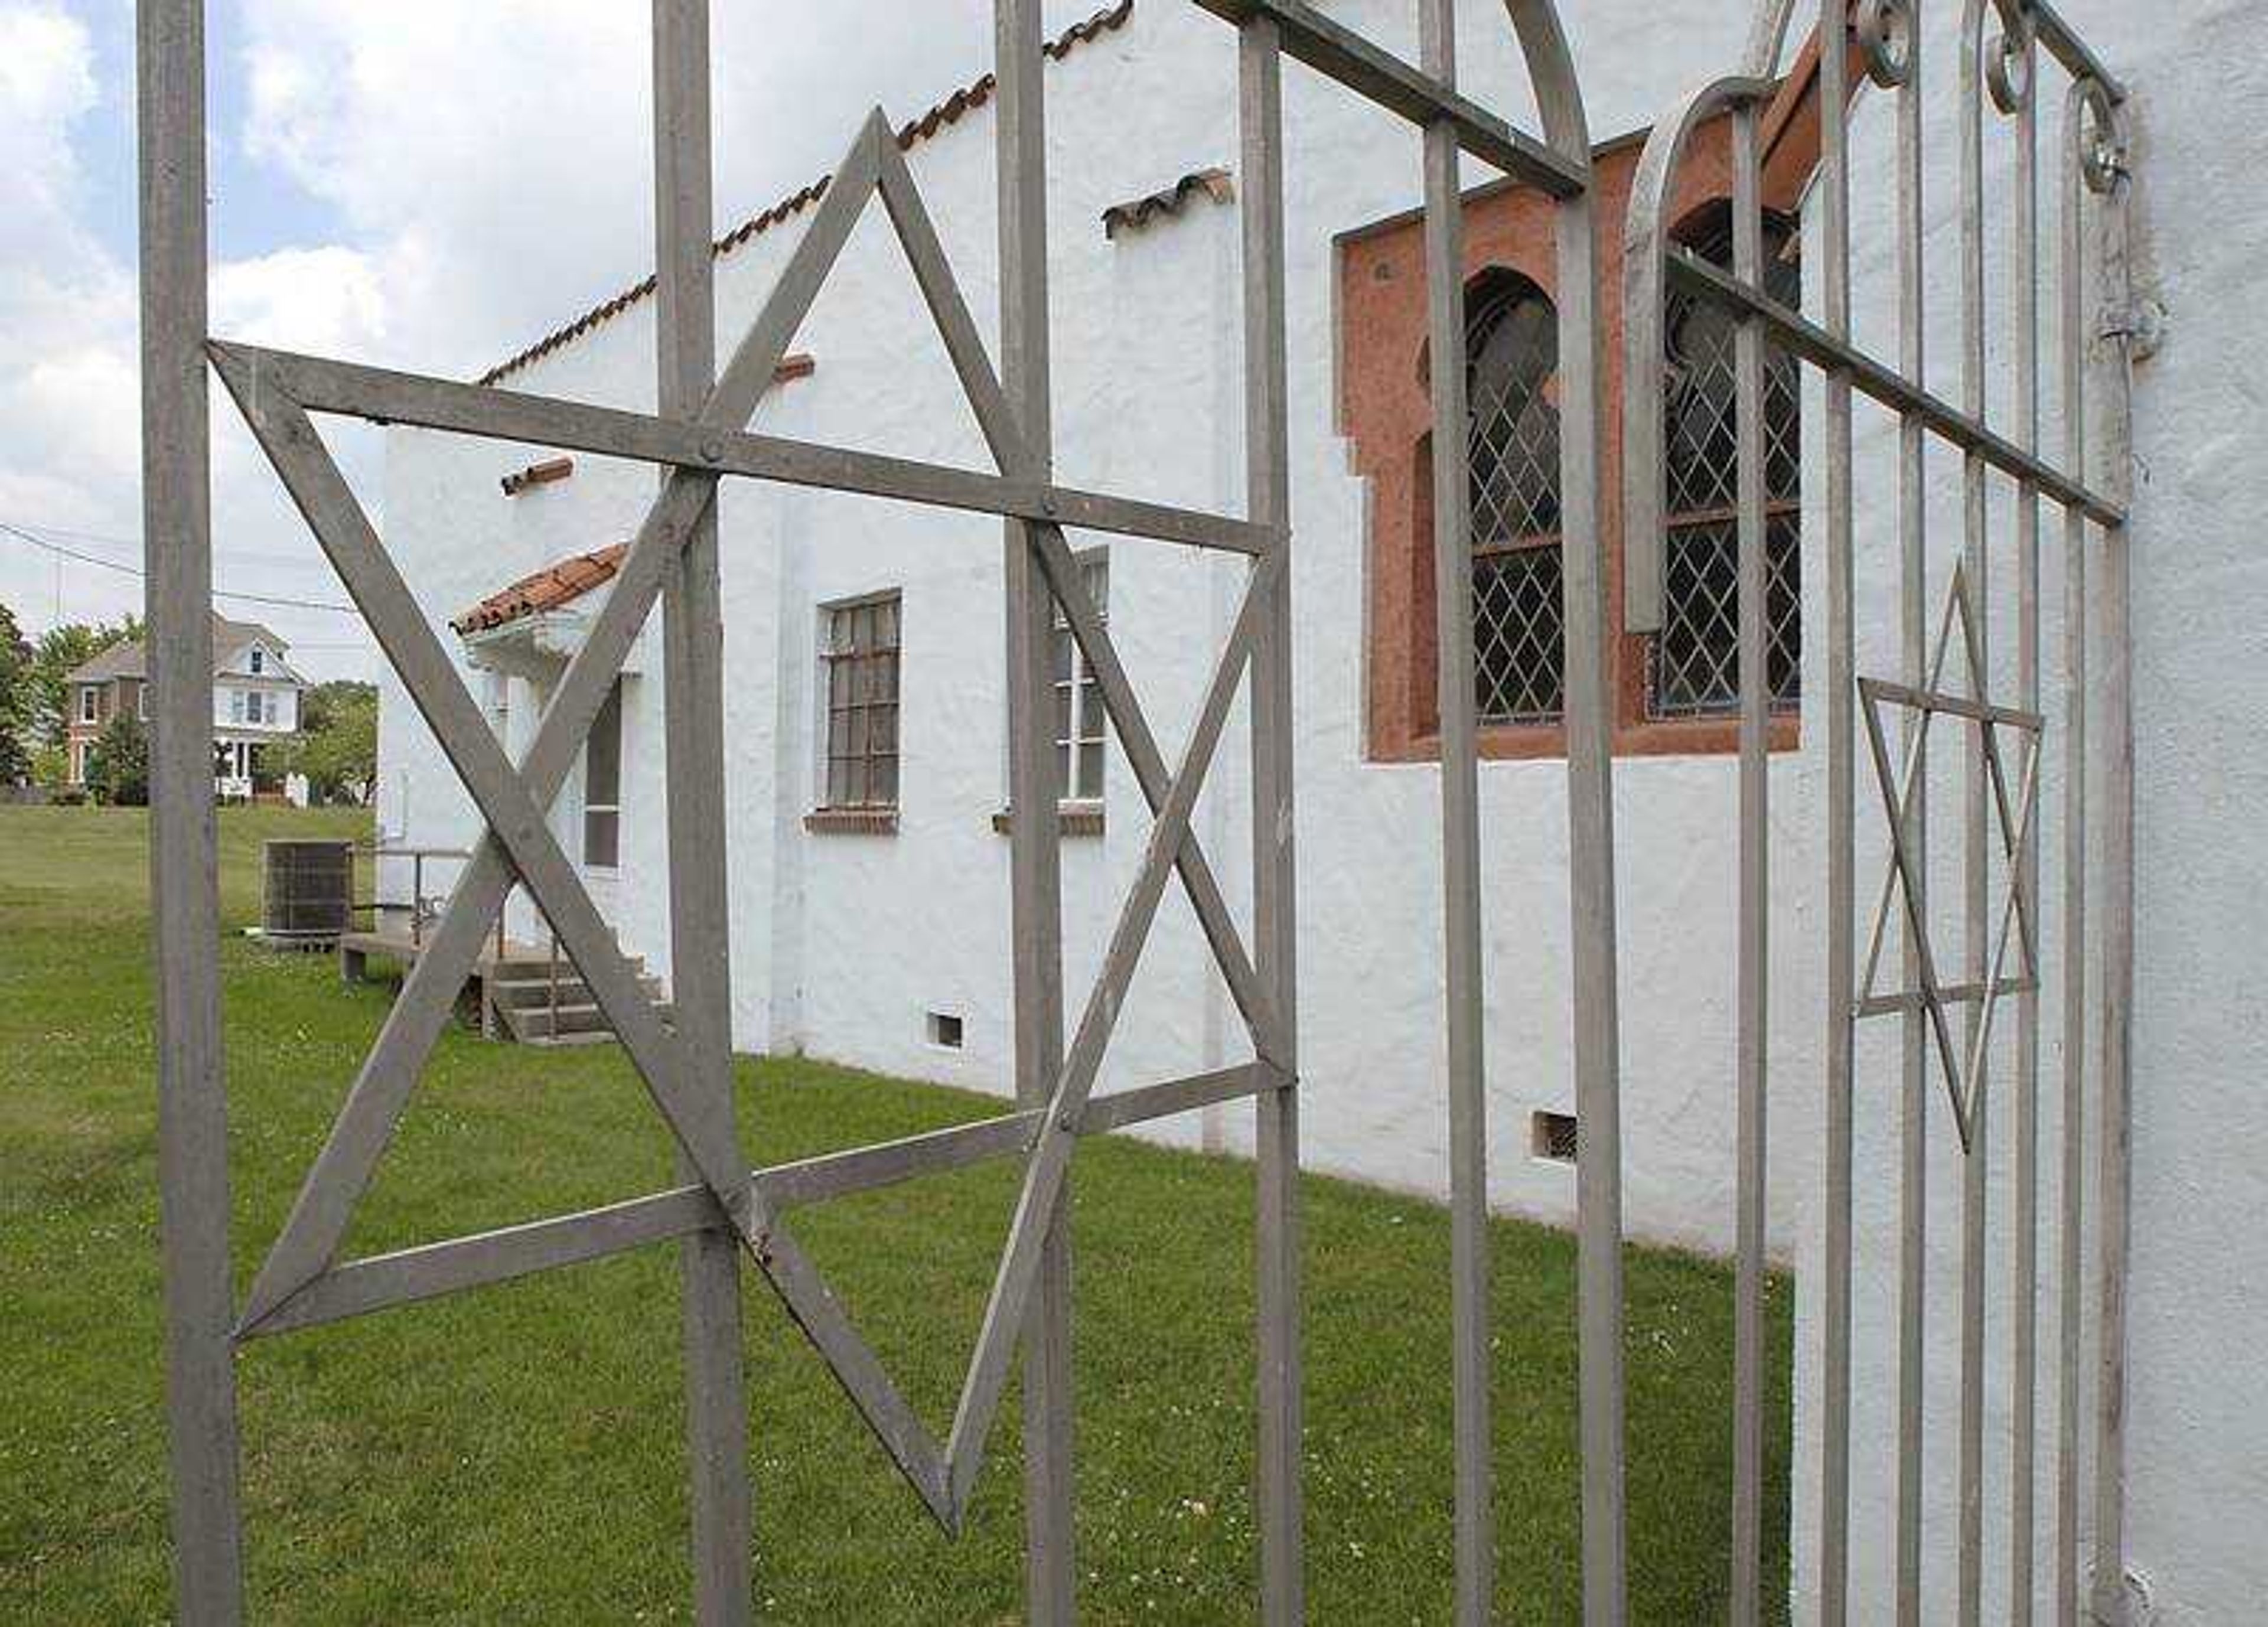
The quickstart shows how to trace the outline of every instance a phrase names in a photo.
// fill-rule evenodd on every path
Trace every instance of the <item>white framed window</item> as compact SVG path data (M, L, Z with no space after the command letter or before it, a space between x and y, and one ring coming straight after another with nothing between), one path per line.
M264 692L254 690L244 693L244 704L245 721L251 724L261 724L269 720L269 698Z
M148 716L148 686L147 681L136 685L136 716L138 720L146 722Z
M99 721L99 689L95 685L82 686L80 692L79 722L90 724Z
M262 647L254 644L249 652L248 670L253 675L262 675L266 670L265 664L266 652Z
M594 721L585 747L583 858L586 866L606 870L616 869L619 860L621 805L622 725L622 681L617 677Z
M1103 798L1105 749L1108 724L1101 688L1084 650L1079 648L1059 603L1054 608L1051 660L1058 795L1067 802L1096 802ZM1098 549L1078 556L1083 582L1103 622L1108 625L1109 571L1107 551Z
M895 590L822 607L821 658L824 744L821 806L826 809L895 809L899 799L902 593Z
M240 689L232 688L229 691L230 710L230 722L240 724L246 721L247 712L246 693Z

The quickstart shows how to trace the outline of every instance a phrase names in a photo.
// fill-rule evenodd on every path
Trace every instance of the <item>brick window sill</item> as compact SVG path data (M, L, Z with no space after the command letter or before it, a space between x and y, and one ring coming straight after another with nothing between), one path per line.
M898 829L898 814L895 808L820 808L807 813L804 820L805 829L814 834L835 835L895 836Z
M1614 732L1613 754L1618 759L1653 756L1736 756L1739 749L1737 718L1705 717L1696 718L1619 720ZM1483 762L1564 759L1566 750L1565 726L1556 724L1481 725L1477 733L1477 755ZM1439 734L1427 733L1376 744L1368 755L1372 762L1386 764L1439 762ZM1767 749L1775 755L1800 749L1800 710L1775 711L1767 726Z
M1062 835L1067 838L1091 838L1104 836L1106 827L1104 805L1098 801L1067 801L1059 804L1058 818ZM1004 807L991 814L990 823L994 831L1002 836L1009 836L1012 826L1011 809Z

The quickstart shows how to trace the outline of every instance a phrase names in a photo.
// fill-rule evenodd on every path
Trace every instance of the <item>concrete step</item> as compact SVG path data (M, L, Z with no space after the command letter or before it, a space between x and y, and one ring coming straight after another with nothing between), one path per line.
M549 1005L554 987L548 974L541 977L492 980L491 998L500 1007L513 1008ZM588 1004L595 998L579 975L563 969L556 983L557 997L561 1004ZM650 998L659 999L662 990L659 980L650 975L639 976L638 986Z
M562 1003L555 1009L545 1004L504 1008L505 1020L518 1038L523 1041L561 1039L585 1034L611 1037L613 1032L600 1007L594 1002ZM661 1019L666 1024L674 1019L672 1009L665 1005L659 1008Z
M610 1029L563 1034L555 1036L531 1035L519 1037L516 1042L534 1049L549 1049L592 1046L615 1042L616 1037Z
M515 945L512 953L503 961L490 960L482 963L486 974L500 982L518 982L548 977L551 959L546 953ZM646 975L646 965L643 956L623 956L623 962L635 975ZM572 970L572 961L563 949L558 961L563 975Z

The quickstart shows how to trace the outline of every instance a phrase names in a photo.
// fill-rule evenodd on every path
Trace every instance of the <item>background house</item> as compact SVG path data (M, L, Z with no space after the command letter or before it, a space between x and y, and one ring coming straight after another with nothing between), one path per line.
M247 798L276 782L262 765L265 750L297 738L305 681L288 665L286 642L261 625L213 615L215 791L222 798ZM85 785L88 759L107 725L122 713L146 720L146 662L144 644L139 638L114 644L70 674L70 696L66 733L70 785Z

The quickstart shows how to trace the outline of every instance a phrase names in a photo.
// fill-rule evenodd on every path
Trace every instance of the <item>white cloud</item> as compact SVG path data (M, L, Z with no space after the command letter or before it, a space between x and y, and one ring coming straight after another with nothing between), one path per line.
M214 106L243 107L240 127L214 129L214 140L247 161L216 169L217 240L273 240L272 220L305 218L312 198L320 236L213 268L213 326L233 336L460 377L474 372L645 274L652 263L648 8L622 0L400 0L383 7L316 0L210 0L236 8L240 52L213 62ZM76 141L93 118L125 116L133 87L101 81L85 25L51 0L0 0L0 515L122 539L139 533L133 274L96 236ZM714 25L718 211L733 221L828 167L869 105L906 119L990 65L991 0L770 0L716 8ZM328 599L339 594L223 401L216 401L214 501L219 575L235 585ZM0 591L36 624L50 611L47 563L0 540ZM116 614L139 599L131 578L72 571L67 614ZM276 627L292 638L339 640L337 619L273 612ZM1051 27L1096 9L1101 0L1050 0ZM369 458L339 436L351 474Z
M48 4L0 6L0 151L7 160L0 166L0 262L13 266L37 245L73 249L80 234L71 214L78 169L68 138L70 123L93 108L97 97L92 47L84 26Z

